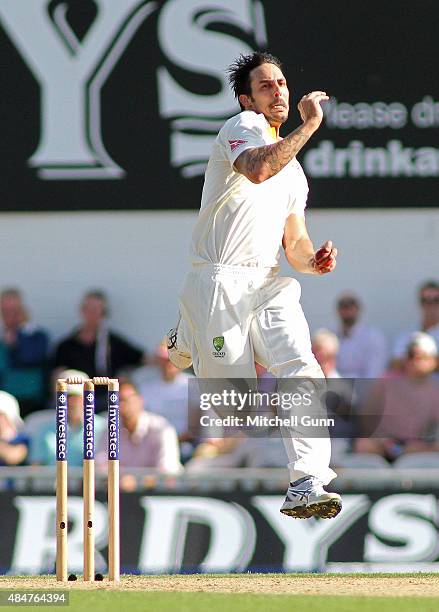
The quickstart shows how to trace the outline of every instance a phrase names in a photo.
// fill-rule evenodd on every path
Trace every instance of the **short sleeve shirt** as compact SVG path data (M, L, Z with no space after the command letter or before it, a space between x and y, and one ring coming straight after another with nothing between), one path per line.
M199 218L192 237L191 256L193 263L207 262L228 265L246 265L266 267L276 267L286 220L290 214L304 215L308 192L307 180L298 161L294 159L274 176L260 184L254 184L234 168L235 161L242 152L248 149L274 144L276 140L268 123L263 114L258 114L253 111L245 111L228 120L220 131L215 141L206 172Z

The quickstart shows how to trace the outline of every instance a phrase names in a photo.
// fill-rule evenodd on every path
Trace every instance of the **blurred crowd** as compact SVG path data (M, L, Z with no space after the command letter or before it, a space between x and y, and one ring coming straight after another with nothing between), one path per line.
M47 332L32 321L21 290L8 287L0 295L0 465L53 465L55 461L54 387L57 378L107 376L120 378L121 464L125 468L121 485L126 491L135 488L135 479L129 475L129 467L156 468L165 472L200 471L213 467L283 467L288 462L277 431L268 429L263 436L231 435L215 430L204 436L198 435L191 423L191 412L188 408L188 383L193 373L176 369L169 361L164 343L150 352L128 340L110 327L108 299L102 290L87 291L79 303L80 324L56 344L51 342ZM390 344L378 327L367 322L360 299L352 292L341 294L335 304L338 325L333 329L318 329L312 335L313 352L326 378L328 389L336 389L327 404L328 413L337 416L333 438L333 465L340 467L439 466L439 385L438 362L439 330L439 282L423 282L418 291L419 315L408 330L402 330ZM82 387L73 384L69 390L68 418L69 426L69 464L82 465ZM97 466L105 466L106 397L98 395L95 428L98 447ZM260 388L271 388L271 375L257 365Z

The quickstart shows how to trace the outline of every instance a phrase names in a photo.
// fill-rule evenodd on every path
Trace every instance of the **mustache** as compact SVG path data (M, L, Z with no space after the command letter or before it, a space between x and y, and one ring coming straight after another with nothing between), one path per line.
M276 106L281 106L286 109L288 108L287 104L282 100L278 100L270 105L270 108L272 108Z

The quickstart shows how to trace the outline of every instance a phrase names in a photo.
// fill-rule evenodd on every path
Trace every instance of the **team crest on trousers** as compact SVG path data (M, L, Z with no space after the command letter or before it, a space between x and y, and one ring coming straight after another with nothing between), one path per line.
M221 352L224 346L224 336L213 337L213 345L216 351L212 354L217 357L223 357L225 356L225 352Z

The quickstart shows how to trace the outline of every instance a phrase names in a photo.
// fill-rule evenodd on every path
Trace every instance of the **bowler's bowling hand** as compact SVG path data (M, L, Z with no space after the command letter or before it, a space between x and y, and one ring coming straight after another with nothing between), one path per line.
M332 245L332 241L326 241L323 246L318 249L313 256L310 261L310 265L313 270L315 274L325 274L330 272L334 270L336 266L337 249Z
M329 98L326 94L326 92L320 91L315 91L303 96L299 102L298 107L303 123L308 127L310 127L313 131L318 129L323 119L323 111L320 103L329 100Z

